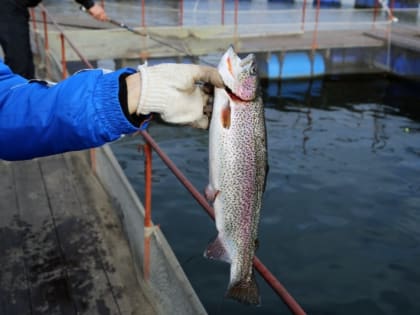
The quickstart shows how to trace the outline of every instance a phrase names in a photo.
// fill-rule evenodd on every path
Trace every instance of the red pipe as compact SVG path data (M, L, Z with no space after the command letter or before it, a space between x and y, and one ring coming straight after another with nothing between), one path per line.
M373 21L372 28L374 29L375 27L376 19L378 12L379 3L378 0L375 0L374 7L373 17Z
M224 25L225 19L225 2L226 1L222 0L221 7L221 24Z
M44 47L45 51L48 51L49 47L48 38L47 21L47 14L45 8L42 11L43 22L44 26Z
M184 7L184 3L183 0L180 0L179 3L179 8L180 6L179 11L179 26L182 26L183 24Z
M142 10L141 17L141 24L143 28L146 26L145 13L145 0L142 0L141 3L141 12Z
M64 34L62 33L60 33L61 45L61 55L62 73L62 79L66 79L67 75L66 59L65 50L65 41Z
M38 5L42 8L42 12L44 19L44 28L46 39L46 50L48 46L48 40L46 28L46 15L51 20L54 25L63 35L69 45L78 56L84 63L88 68L93 68L92 64L84 57L71 41L64 33L63 29L59 26L57 22L49 15L44 5L42 3Z
M214 211L212 207L208 203L206 199L191 183L170 159L160 148L151 136L145 131L140 131L140 133L156 152L162 160L180 181L187 189L197 201L206 211L209 216L214 220Z
M45 51L48 52L49 46L48 40L47 23L47 15L53 23L55 27L59 30L61 34L62 40L65 39L73 50L75 51L78 56L84 63L88 68L93 68L92 64L80 53L74 45L64 33L62 29L53 18L49 15L47 10L41 2L39 5L42 11L42 14L44 26L44 33ZM94 172L96 172L96 153L95 149L89 149L90 153L91 167ZM45 60L47 74L49 77L50 69L49 62L49 58L46 57ZM64 71L63 74L64 77Z
M296 315L306 315L306 313L303 309L297 302L290 294L287 290L270 271L259 259L257 256L254 256L253 264L256 269L265 280L272 288L282 299L291 312Z
M235 0L234 5L234 23L236 27L238 24L238 16L239 4L239 0Z
M162 160L198 202L212 219L215 220L214 210L208 203L204 196L200 193L161 149L151 136L145 131L140 131L140 133L156 152ZM285 288L259 259L256 255L253 260L254 266L265 280L282 299L292 313L296 315L305 315L305 312L296 301L288 292Z
M30 13L32 21L32 25L34 32L35 36L35 40L36 50L37 54L40 54L40 49L38 39L37 27L36 16L35 10L36 9L32 8L30 9Z
M317 0L316 11L315 21L313 37L312 47L312 51L316 50L318 47L317 38L318 26L320 11L320 0Z
M50 76L51 73L50 68L50 62L48 56L49 47L48 34L47 14L45 8L43 8L42 13L43 22L44 28L44 42L45 60L45 64L47 76Z
M152 188L151 184L152 180L152 149L149 143L147 143L143 146L143 150L145 157L145 167L144 165L145 171L145 203L144 205L145 209L145 213L144 224L147 228L152 226L151 213L151 202Z
M302 11L301 26L301 31L304 31L305 20L306 12L306 8L307 0L304 0L303 2Z
M151 212L152 180L152 149L149 143L145 143L143 147L143 151L145 156L145 162L144 166L145 172L145 202L144 206L145 210L144 225L145 229L144 248L143 270L144 278L149 281L150 275L150 263L151 259L150 254L151 236L148 230L152 227Z

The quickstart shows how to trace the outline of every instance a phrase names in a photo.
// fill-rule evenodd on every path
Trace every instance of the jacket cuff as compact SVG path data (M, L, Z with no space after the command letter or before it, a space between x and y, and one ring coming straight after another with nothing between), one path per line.
M116 71L104 74L98 78L98 81L93 95L98 119L103 125L103 130L106 130L107 134L105 136L111 140L115 140L122 135L132 133L139 130L139 128L133 125L126 117L122 108L119 97L120 81L120 76L126 73L130 74L135 73L135 69L124 68Z

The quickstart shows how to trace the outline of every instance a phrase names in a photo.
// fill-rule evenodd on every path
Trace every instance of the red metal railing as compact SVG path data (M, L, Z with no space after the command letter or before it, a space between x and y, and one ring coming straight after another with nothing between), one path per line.
M144 225L145 230L146 230L144 242L143 272L145 280L149 280L150 276L150 251L151 241L149 232L152 227L151 210L152 184L152 149L150 144L146 143L143 147L143 150L145 158L145 189L144 206L145 210Z
M145 153L145 199L146 203L145 208L145 218L151 218L151 189L152 159L151 148L153 148L158 155L171 171L191 194L213 220L215 219L214 209L209 205L206 199L192 184L170 159L161 149L151 136L145 131L141 131L140 134L142 135L146 142L144 149ZM287 290L261 261L256 255L253 263L255 268L263 278L281 298L293 314L300 315L306 314L302 307L301 307ZM151 225L151 221L147 222Z
M48 30L48 21L50 21L59 32L61 43L61 61L63 76L65 78L67 71L67 64L65 50L65 43L67 43L77 55L84 64L89 68L94 68L91 64L76 47L72 42L66 35L61 27L49 13L45 7L42 3L38 5L41 9L44 32L44 49L47 53L49 51ZM34 12L31 15L35 22L36 20L36 16ZM36 27L36 23L34 23L34 27Z

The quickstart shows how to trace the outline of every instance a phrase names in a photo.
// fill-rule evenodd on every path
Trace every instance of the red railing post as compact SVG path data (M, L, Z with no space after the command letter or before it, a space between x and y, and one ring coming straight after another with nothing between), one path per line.
M144 225L145 232L144 239L144 250L143 267L144 277L147 281L150 277L150 248L151 236L150 229L152 228L151 211L152 181L152 149L150 144L146 143L143 147L143 150L145 158L145 162L144 166L145 170L145 201L144 206L145 210Z
M223 0L221 0L221 24L224 25L225 21L225 1Z
M304 0L303 2L302 9L301 26L301 30L303 33L304 29L305 22L306 10L307 0Z
M234 23L236 27L238 24L238 18L239 4L239 0L235 0L234 5Z
M158 145L146 131L140 131L140 133L146 141L155 151L172 172L203 208L212 219L215 219L214 209L209 204L206 199L192 184L164 152L160 149ZM256 255L253 262L255 268L283 301L294 315L305 315L306 313L286 289L259 259Z
M62 79L66 79L67 75L66 59L65 48L65 38L63 33L60 33L61 45L61 56L62 74Z
M372 19L373 17L372 25L372 29L375 29L376 19L378 13L379 1L380 0L375 0L374 7L373 15Z
M69 39L69 38L64 35L64 31L50 15L48 15L47 11L44 5L42 3L38 5L42 8L42 13L44 21L44 25L45 39L46 43L45 44L45 49L48 50L48 41L47 26L46 17L48 16L54 25L64 36L68 44L78 56L83 63L89 68L93 68L92 64L85 58L75 46Z
M143 150L145 158L145 205L144 203L145 209L145 216L144 223L146 227L150 227L151 225L151 200L152 190L151 186L152 178L152 151L151 147L149 143L145 143L143 147Z
M141 26L144 28L146 26L145 13L145 0L142 0L141 3Z
M32 8L30 9L30 13L32 21L32 25L35 38L36 51L38 55L39 53L40 55L40 49L38 39L37 27L36 16L35 10L36 9Z
M45 57L45 61L46 73L49 78L50 75L50 64L48 56L49 52L48 30L47 23L47 14L45 10L45 8L42 9L42 14L44 30L44 45Z
M179 3L179 20L178 24L179 26L183 26L183 22L184 8L184 4L183 0L180 0Z
M312 51L316 50L318 47L317 38L318 26L320 11L320 0L317 0L316 12L315 19L315 23L313 33Z
M47 20L47 15L45 10L42 10L43 23L44 29L44 48L47 52L49 48L48 37Z

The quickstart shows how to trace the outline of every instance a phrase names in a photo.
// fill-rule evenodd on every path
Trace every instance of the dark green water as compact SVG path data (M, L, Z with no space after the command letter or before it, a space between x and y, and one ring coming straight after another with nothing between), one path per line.
M420 84L380 77L351 77L319 81L271 82L263 84L267 121L270 169L261 217L258 256L286 287L309 314L366 315L393 314L416 315L420 313ZM153 219L162 229L209 314L291 314L267 284L258 276L262 299L262 307L247 307L223 298L229 277L229 266L204 259L202 254L209 241L216 235L215 225L154 154L153 177ZM176 127L154 123L149 132L198 189L204 189L208 176L208 132L187 127ZM138 137L126 137L112 146L129 179L139 194L143 197L143 158L137 151Z

